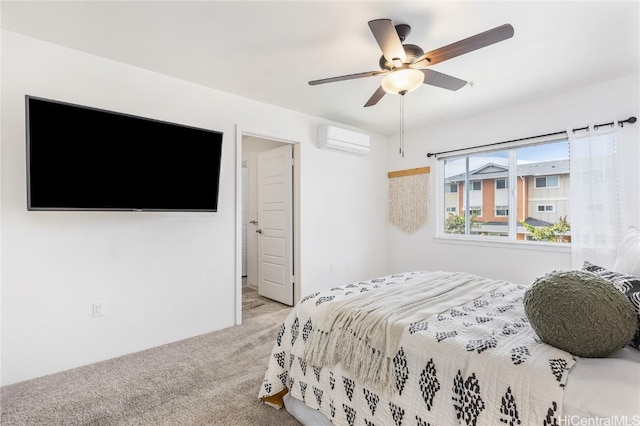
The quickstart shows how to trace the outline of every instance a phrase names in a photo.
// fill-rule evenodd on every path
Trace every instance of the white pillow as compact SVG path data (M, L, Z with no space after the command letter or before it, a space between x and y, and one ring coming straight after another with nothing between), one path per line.
M637 276L640 276L640 229L639 229L631 225L621 241L617 252L616 261L614 265L613 270L620 273Z

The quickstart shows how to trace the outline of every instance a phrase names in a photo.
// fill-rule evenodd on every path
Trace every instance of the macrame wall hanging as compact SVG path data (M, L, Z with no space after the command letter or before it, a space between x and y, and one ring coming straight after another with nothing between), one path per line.
M428 220L429 186L429 166L420 168L397 171L388 173L389 185L388 220L392 224L407 234L411 234L415 232L426 224Z

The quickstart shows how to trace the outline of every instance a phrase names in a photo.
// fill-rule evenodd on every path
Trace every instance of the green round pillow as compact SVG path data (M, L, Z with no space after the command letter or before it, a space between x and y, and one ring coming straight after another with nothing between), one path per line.
M564 350L574 355L585 357L605 357L627 345L633 338L638 327L637 316L628 298L608 282L592 273L584 271L561 271L550 273L538 278L524 294L524 309L531 326L543 342Z

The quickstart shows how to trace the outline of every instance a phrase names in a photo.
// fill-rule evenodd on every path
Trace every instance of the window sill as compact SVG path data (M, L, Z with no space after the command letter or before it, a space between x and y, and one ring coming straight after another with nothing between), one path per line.
M433 239L436 244L448 244L474 246L502 248L523 250L530 251L538 251L562 253L570 253L571 249L571 244L567 243L551 243L539 242L517 241L506 241L500 237L493 238L489 237L481 237L477 238L469 237L458 237L450 236L444 237L440 236Z

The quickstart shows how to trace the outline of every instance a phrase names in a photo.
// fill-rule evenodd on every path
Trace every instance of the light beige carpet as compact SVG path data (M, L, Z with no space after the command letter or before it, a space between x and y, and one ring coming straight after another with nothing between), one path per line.
M87 366L0 388L1 425L16 425L227 425L231 426L256 425L300 426L285 410L277 410L263 404L257 397L278 328L290 309L286 309L245 320L242 325Z

